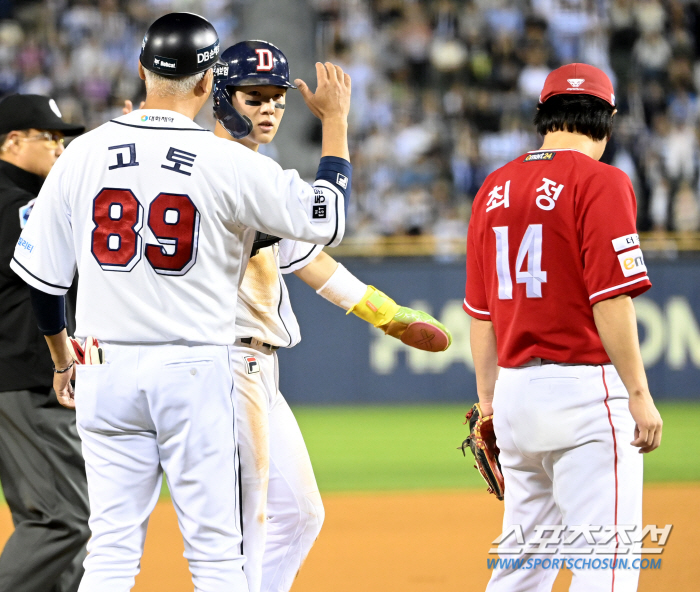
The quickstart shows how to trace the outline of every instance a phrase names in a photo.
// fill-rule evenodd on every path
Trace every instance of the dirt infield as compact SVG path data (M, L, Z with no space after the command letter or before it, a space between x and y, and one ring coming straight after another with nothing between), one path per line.
M317 543L293 588L293 592L458 592L483 590L489 577L485 559L491 542L500 532L501 504L484 492L457 492L345 495L325 495L326 523ZM663 590L691 591L700 589L700 567L693 535L700 527L700 484L648 486L645 490L644 522L660 525L674 524L674 529L662 557L661 570L642 571L640 592ZM142 567L135 590L139 592L193 592L174 512L169 502L161 502L151 518ZM5 506L0 512L0 543L4 543L12 529L8 510ZM555 592L566 591L571 574L563 571L554 587Z

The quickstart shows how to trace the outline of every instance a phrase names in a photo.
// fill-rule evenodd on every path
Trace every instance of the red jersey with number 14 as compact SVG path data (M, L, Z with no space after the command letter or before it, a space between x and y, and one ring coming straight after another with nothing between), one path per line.
M468 234L465 311L474 318L493 321L497 340L498 362L501 367L517 367L536 357L561 363L602 364L610 362L597 332L591 306L602 300L624 294L635 297L651 287L636 231L636 202L631 182L625 173L575 150L530 151L489 175L474 200Z

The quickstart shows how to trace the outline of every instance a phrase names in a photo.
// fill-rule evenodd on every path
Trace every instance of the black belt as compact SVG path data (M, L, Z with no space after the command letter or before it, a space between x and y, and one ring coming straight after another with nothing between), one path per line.
M558 362L551 360L544 359L536 357L521 365L515 368L521 368L541 366L548 365L571 366L595 366L599 364L577 363L568 363Z
M271 350L271 351L275 351L279 349L279 346L275 346L268 343L260 342L258 341L260 340L254 340L256 341L263 347L265 347ZM242 338L241 337L240 342L245 344L250 345L254 342L252 337L247 337L249 338Z

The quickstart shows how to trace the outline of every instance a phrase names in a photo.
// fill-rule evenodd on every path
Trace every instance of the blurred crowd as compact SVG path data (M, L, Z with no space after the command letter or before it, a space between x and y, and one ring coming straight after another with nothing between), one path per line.
M546 74L561 64L579 60L605 69L615 84L618 108L613 139L602 159L628 173L638 194L639 230L695 231L700 229L698 134L700 114L697 92L700 87L700 0L309 0L315 12L316 57L339 62L352 76L351 148L354 167L354 204L350 219L350 231L360 237L433 234L445 238L465 237L472 199L488 172L541 144L531 123ZM17 92L53 95L67 118L94 127L121 113L122 98L138 96L143 86L133 73L144 29L164 11L187 9L211 19L222 39L234 39L241 24L243 0L46 0L39 2L0 1L0 94Z
M698 135L700 72L700 2L689 0L313 0L318 15L317 40L318 53L340 61L353 78L353 106L352 117L355 211L352 221L356 234L430 234L448 237L465 235L471 201L488 172L541 144L531 125L546 74L560 65L576 61L590 63L606 71L615 84L618 108L613 139L603 160L624 170L633 180L638 197L640 230L694 231L700 229Z
M218 31L221 39L232 39L240 25L240 6L245 0L30 0L22 1L0 0L0 95L16 92L49 95L54 97L66 120L83 122L91 129L122 113L123 99L143 97L143 85L135 73L144 32L153 21L166 12L184 10L198 13L209 19Z

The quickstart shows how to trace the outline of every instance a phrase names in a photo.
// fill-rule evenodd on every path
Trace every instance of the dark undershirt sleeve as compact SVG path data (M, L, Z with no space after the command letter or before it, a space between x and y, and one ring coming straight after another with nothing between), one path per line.
M65 300L64 296L57 296L48 294L33 287L29 286L31 301L34 312L36 317L39 330L43 335L49 336L58 334L66 327L65 308Z
M333 184L344 196L345 207L346 215L348 210L351 191L352 169L351 163L343 158L331 156L321 157L315 180L323 179Z

